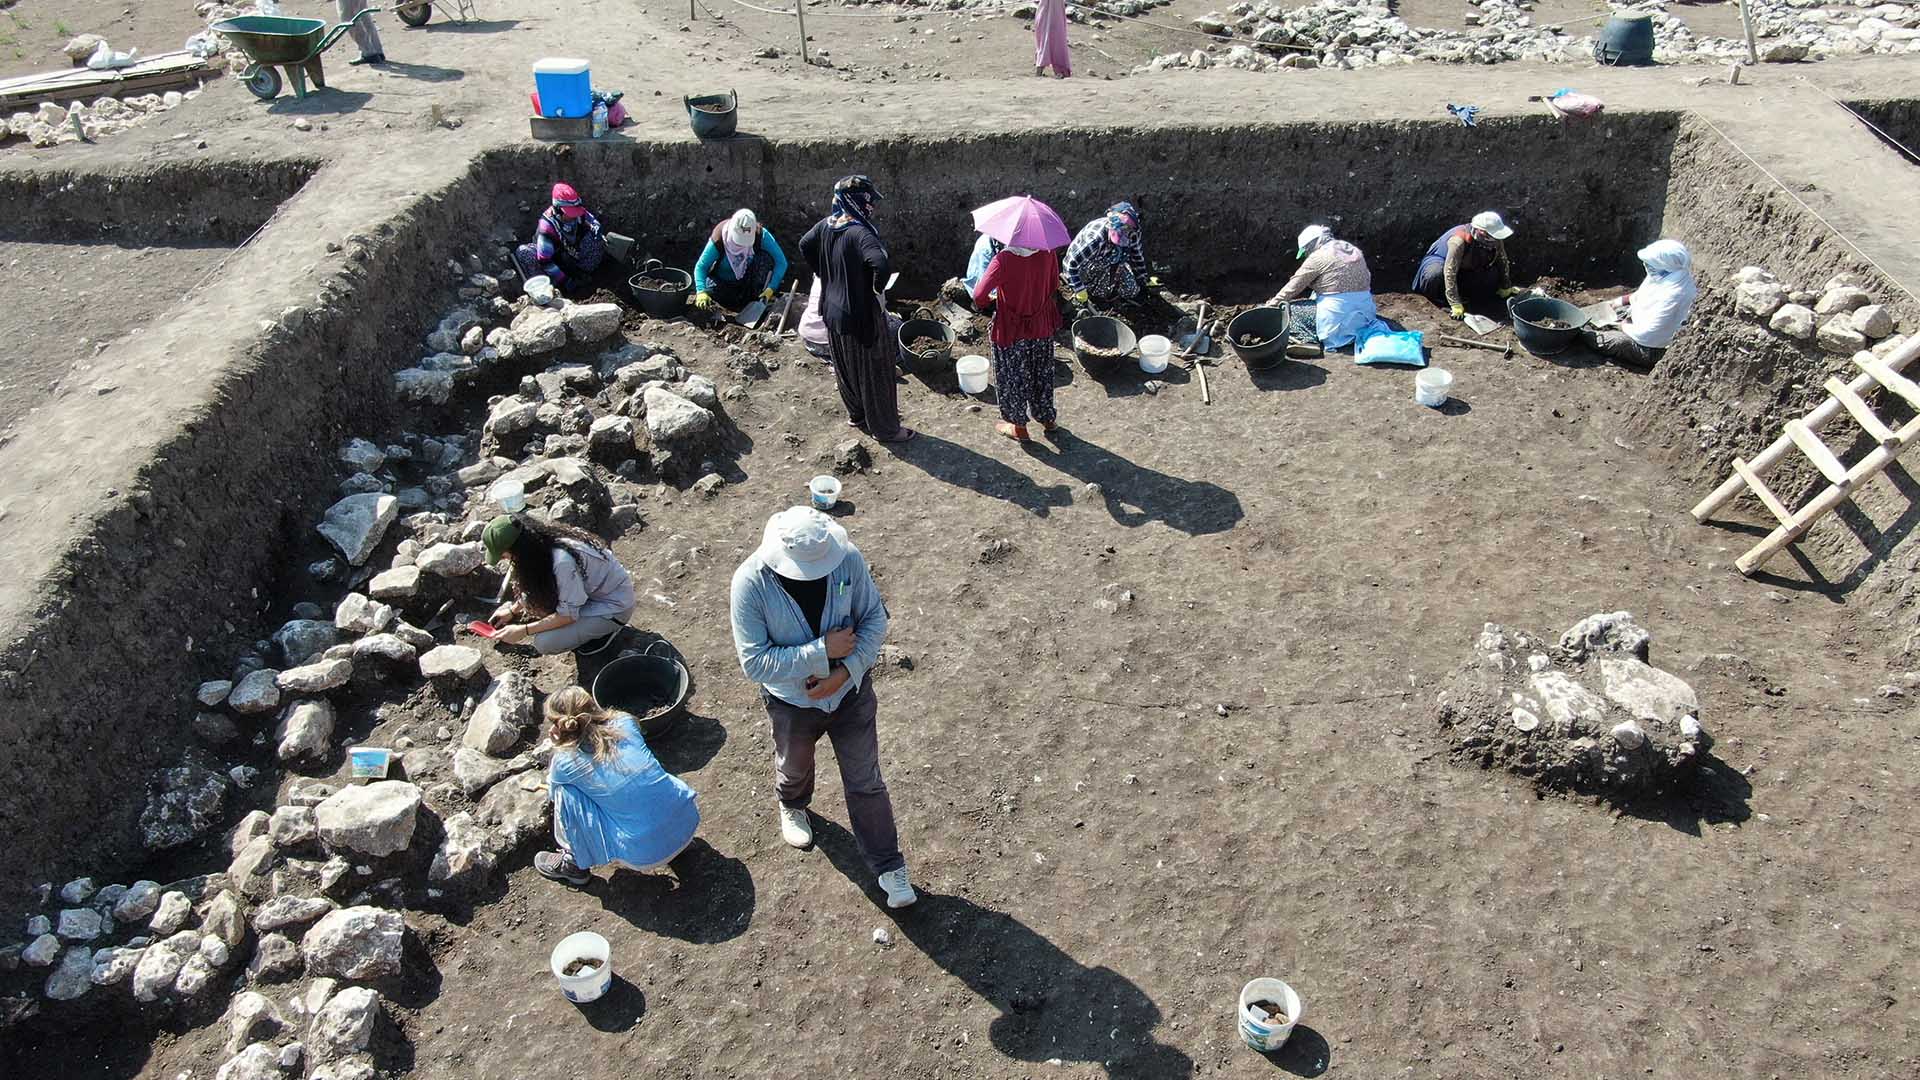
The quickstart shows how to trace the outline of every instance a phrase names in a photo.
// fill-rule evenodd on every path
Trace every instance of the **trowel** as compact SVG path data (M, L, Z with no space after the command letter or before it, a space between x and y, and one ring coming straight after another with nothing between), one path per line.
M756 328L764 317L768 304L762 300L754 300L742 308L734 317L734 321L740 325L750 328Z
M1470 313L1464 316L1463 321L1475 334L1483 335L1497 328L1500 324L1489 318L1478 314Z

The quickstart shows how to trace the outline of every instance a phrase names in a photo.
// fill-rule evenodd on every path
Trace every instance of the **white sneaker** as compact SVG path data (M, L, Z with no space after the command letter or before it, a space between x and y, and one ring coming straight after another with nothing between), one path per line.
M889 908L903 908L913 904L919 899L909 880L908 870L904 867L879 875L878 882L887 895L887 904Z
M800 849L806 849L815 842L808 812L805 808L791 808L781 804L779 808L780 827L782 838L790 846Z

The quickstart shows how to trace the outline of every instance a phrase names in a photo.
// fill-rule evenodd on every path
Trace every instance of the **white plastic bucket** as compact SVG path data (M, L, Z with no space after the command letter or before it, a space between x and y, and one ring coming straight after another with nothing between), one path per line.
M523 484L516 480L501 478L493 483L488 491L488 498L509 514L518 513L525 509L527 502Z
M577 1004L592 1002L604 995L610 987L612 975L610 945L605 938L595 932L583 931L565 937L554 948L550 957L550 969L568 1000ZM578 959L598 961L593 971L571 976L564 974L566 966Z
M549 278L545 274L527 278L522 289L531 301L542 306L550 305L553 301L555 296L555 290Z
M1262 1053L1271 1053L1284 1045L1302 1016L1304 1007L1297 993L1286 982L1271 978L1256 978L1245 985L1239 995L1237 1011L1238 1025L1243 1039L1249 1047ZM1275 1026L1258 1017L1265 1015L1252 1009L1252 1003L1261 1000L1279 1003L1286 1012L1286 1022Z
M829 510L835 505L842 488L841 481L830 475L818 475L809 482L811 505L816 509L824 511Z
M1173 343L1167 337L1159 335L1145 335L1138 340L1138 347L1140 355L1139 366L1144 373L1154 374L1162 372L1167 368Z
M967 355L959 358L956 362L956 371L961 391L968 394L978 394L984 392L988 385L989 362L987 358L976 355Z
M1415 402L1430 407L1439 407L1447 402L1453 379L1451 373L1444 369L1430 367L1416 373L1415 386Z

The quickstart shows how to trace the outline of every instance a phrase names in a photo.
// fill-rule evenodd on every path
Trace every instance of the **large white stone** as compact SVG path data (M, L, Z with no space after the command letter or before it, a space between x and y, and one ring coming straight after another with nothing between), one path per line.
M538 412L537 403L510 394L494 404L484 424L483 430L496 436L509 435L528 430L534 425Z
M392 664L414 664L417 659L417 652L414 646L395 633L380 633L366 636L355 641L353 647L353 658L356 664L364 665L376 661L382 661Z
M397 371L393 378L394 389L397 397L403 401L440 405L446 404L451 398L455 380L455 373L447 370L434 370L416 367Z
M343 989L331 997L318 1011L309 1024L307 1042L309 1052L316 1062L334 1061L365 1049L380 1013L379 996L373 989L356 986Z
M197 931L181 930L145 948L133 974L133 993L136 1000L146 1002L158 1000L161 996L171 990L188 959L197 956L200 945L201 936Z
M463 680L471 678L484 667L484 656L477 650L468 646L454 645L437 645L419 656L419 667L422 675L429 679L445 676L449 676Z
M324 660L299 667L282 670L275 679L276 685L284 693L312 694L324 692L346 685L352 677L353 665L349 659Z
M563 311L562 316L569 337L573 342L582 344L595 342L611 336L619 330L624 311L618 304L608 303L571 305Z
M314 807L287 804L276 808L271 817L268 835L276 847L283 848L296 847L316 840L318 836Z
M318 530L353 566L362 566L369 559L398 513L398 500L389 494L361 493L342 498L326 511Z
M1822 351L1837 355L1850 356L1854 353L1866 349L1869 343L1865 335L1853 328L1849 314L1836 314L1819 327L1816 333L1816 343Z
M410 598L418 592L421 570L416 564L389 569L374 576L368 583L368 592L373 599L383 601Z
M1742 313L1762 318L1770 316L1787 301L1787 289L1777 282L1755 281L1739 284L1735 291L1736 308Z
M1887 306L1880 304L1868 304L1854 310L1850 316L1852 328L1869 338L1877 340L1889 336L1895 328L1894 319L1891 311Z
M169 891L163 894L149 923L149 929L157 936L167 936L180 931L192 912L191 902L184 893L177 891Z
M148 880L140 880L133 883L114 905L112 913L116 923L130 924L142 921L150 917L158 905L162 891L158 883Z
M1535 695L1541 703L1547 716L1563 728L1577 720L1597 725L1605 717L1605 703L1602 698L1561 672L1548 670L1534 673L1529 680Z
M390 606L356 592L346 594L336 606L334 624L337 629L356 634L367 634L383 632L392 622L395 614Z
M336 909L334 902L322 897L302 897L287 895L274 898L255 910L251 921L256 930L264 933L309 923Z
M485 548L480 542L454 544L440 543L430 546L416 556L416 564L422 572L446 577L463 576L478 570L485 562Z
M330 759L333 750L332 739L336 724L336 713L331 704L324 699L311 699L293 703L283 713L274 733L277 758L286 764L319 765Z
M346 979L367 980L400 974L405 924L399 913L379 908L360 906L337 910L325 916L302 937L301 947L308 974L335 976Z
M1698 715L1698 701L1693 689L1677 676L1635 659L1618 659L1607 657L1600 661L1607 697L1636 718L1677 723L1683 715Z
M645 421L649 434L656 443L672 443L697 437L714 427L715 418L712 413L689 400L660 387L650 386L644 391Z
M83 945L77 945L67 949L62 956L59 964L49 975L44 986L45 996L53 1000L74 1000L85 995L93 987L92 976L95 967L93 950Z
M341 635L331 620L309 619L294 619L286 622L273 634L273 641L280 650L285 667L300 666L320 656L339 641Z
M468 812L463 811L445 819L445 836L429 868L429 882L444 887L471 888L484 883L494 870L495 862L490 833ZM464 749L460 753L473 753Z
M404 850L412 840L422 793L415 784L396 780L382 780L363 786L347 786L322 802L316 809L317 824L322 839L329 849L351 851L371 857L385 856Z
M340 460L358 471L368 473L378 472L386 462L386 455L380 447L368 440L356 437L350 439L342 445L337 455Z
M1849 313L1856 309L1872 303L1872 296L1862 289L1849 285L1834 285L1827 289L1815 305L1814 310L1816 314L1823 317L1839 314Z
M287 1074L279 1065L279 1051L267 1042L258 1042L246 1047L220 1066L213 1080L279 1080Z
M285 1025L284 1017L273 1001L257 991L248 990L237 993L229 1005L225 1020L229 1031L227 1050L229 1054L234 1054L256 1039L269 1039Z
M565 346L569 337L564 316L561 312L543 308L529 307L514 319L511 339L515 352L524 355L539 355L555 351Z
M1816 323L1815 313L1809 308L1803 305L1790 303L1779 307L1773 314L1768 324L1771 329L1793 339L1803 341L1810 340L1815 333Z
M534 723L535 705L533 686L527 676L517 671L508 671L495 680L486 690L468 722L462 737L462 745L495 756L504 756L519 740L522 728Z
M103 920L100 912L92 908L70 908L60 911L55 933L66 942L89 942L99 937L103 931Z

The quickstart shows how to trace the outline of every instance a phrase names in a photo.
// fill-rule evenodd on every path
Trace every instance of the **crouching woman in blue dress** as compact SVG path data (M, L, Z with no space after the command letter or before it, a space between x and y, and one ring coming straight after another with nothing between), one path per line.
M647 871L665 866L692 843L700 821L696 795L684 782L666 771L651 753L633 716L600 708L585 689L573 685L549 697L544 709L549 735L556 749L548 771L558 851L538 853L534 866L543 876L575 886L588 884L592 870L602 867Z

